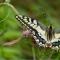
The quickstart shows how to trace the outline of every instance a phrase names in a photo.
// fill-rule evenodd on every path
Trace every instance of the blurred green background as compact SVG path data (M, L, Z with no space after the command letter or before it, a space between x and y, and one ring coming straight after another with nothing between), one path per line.
M34 39L29 38L31 37L26 38L23 36L22 35L22 28L23 30L22 24L17 21L15 17L16 13L16 9L19 13L19 14L29 16L36 19L42 23L46 26L50 25L51 23L55 29L56 27L57 32L58 31L60 30L60 0L0 0L0 60L60 60L60 51L57 52L57 51L49 49L44 48L40 48L33 43L32 40ZM15 44L9 45L9 43L7 43L7 46L6 43L7 42L13 41L10 43L14 43L17 39L17 42Z

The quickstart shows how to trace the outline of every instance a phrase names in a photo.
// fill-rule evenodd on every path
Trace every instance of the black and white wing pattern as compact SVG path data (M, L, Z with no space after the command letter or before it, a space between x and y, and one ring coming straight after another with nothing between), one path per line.
M39 46L44 46L44 44L45 44L47 39L46 39L45 35L45 31L43 30L42 29L37 20L36 19L32 19L32 18L26 16L16 15L16 19L20 22L22 23L30 29L36 42Z
M55 39L56 38L60 39L60 33L56 33L55 35Z
M30 29L36 42L38 46L47 47L51 47L49 48L56 49L54 48L58 49L60 46L60 34L55 33L53 34L51 25L47 30L48 30L48 31L42 29L41 25L39 23L36 19L33 19L29 17L20 15L16 15L16 19L20 22L22 23ZM52 35L56 36L53 38ZM47 31L47 36L46 37L46 33ZM50 38L51 36L51 40ZM49 38L49 39L48 40L48 38Z
M52 48L53 49L59 49L60 47L60 33L55 33L55 38L51 40Z

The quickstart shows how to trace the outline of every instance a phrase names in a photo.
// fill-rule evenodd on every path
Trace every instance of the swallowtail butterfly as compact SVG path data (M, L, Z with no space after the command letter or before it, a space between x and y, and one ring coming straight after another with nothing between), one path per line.
M39 47L41 46L42 47L48 47L54 49L59 49L60 45L60 34L59 33L55 33L54 30L51 25L49 26L50 27L44 30L41 25L42 24L38 24L40 23L35 19L33 19L29 17L20 15L16 15L16 19L20 22L22 23L30 29L33 35L33 39L34 38L36 42Z

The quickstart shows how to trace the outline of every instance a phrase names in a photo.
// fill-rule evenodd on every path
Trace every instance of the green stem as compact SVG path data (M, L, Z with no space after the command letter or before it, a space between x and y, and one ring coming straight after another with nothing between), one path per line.
M5 3L10 3L12 1L10 0L5 0Z
M14 12L18 15L19 15L19 13L15 7L11 4L7 3L0 3L0 6L4 5L8 5L6 6L11 7Z
M35 51L34 46L32 46L32 50L33 56L33 60L36 60Z
M0 6L6 5L11 8L16 15L19 15L19 13L15 7L11 4L7 3L0 3ZM5 16L5 18L6 18L6 17ZM20 26L20 25L19 24L19 26Z

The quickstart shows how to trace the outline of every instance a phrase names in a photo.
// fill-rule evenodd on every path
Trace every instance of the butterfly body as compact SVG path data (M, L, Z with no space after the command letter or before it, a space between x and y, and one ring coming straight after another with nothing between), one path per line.
M55 47L56 48L56 47L59 47L60 44L60 39L59 38L60 38L60 34L59 34L59 37L57 35L58 35L58 34L55 34L54 30L51 25L49 26L50 27L44 30L44 29L43 30L41 24L39 24L39 22L36 19L33 19L29 17L26 17L26 16L16 15L16 19L20 22L23 23L25 26L27 26L31 31L32 34L33 34L33 37L35 40L38 46L40 47L41 45L42 47L49 47L52 48L52 47ZM56 37L57 36L57 37Z

